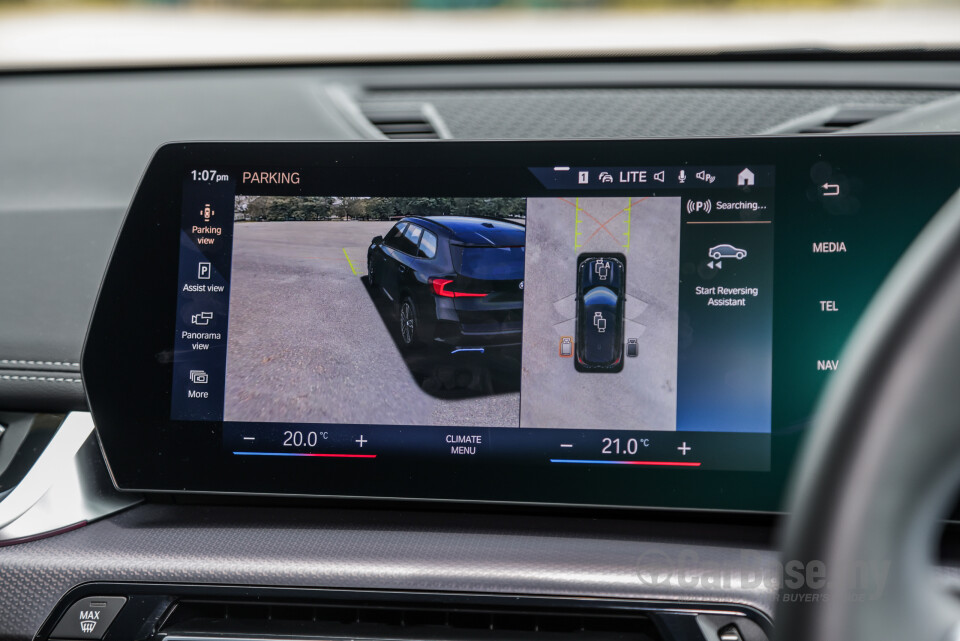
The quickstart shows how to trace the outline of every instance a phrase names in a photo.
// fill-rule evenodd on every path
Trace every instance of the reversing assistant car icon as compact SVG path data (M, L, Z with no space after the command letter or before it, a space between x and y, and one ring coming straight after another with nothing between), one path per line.
M709 257L715 260L719 260L725 258L734 258L738 260L741 260L747 256L747 250L735 247L729 244L721 244L710 248L708 252Z
M622 370L624 351L623 322L625 303L626 261L624 254L580 254L577 259L577 296L576 337L574 343L574 365L579 372L618 372Z

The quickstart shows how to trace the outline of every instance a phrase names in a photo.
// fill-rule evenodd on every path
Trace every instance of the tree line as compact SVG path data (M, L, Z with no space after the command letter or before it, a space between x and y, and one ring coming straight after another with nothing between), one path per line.
M240 220L263 221L387 220L406 215L435 216L446 215L515 218L525 218L526 206L524 198L470 198L448 197L312 197L238 196L235 205L235 217Z

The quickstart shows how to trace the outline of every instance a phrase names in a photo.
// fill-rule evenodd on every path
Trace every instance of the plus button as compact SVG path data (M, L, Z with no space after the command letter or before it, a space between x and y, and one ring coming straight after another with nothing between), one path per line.
M683 445L677 448L682 454L684 456L686 455L688 451L692 450L692 448L688 446L687 445L685 441L681 444Z

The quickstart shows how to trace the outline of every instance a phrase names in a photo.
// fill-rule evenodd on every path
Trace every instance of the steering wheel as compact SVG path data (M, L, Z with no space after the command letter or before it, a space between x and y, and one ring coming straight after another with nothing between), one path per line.
M935 641L960 638L960 602L952 596L934 568L941 527L960 489L960 192L956 193L924 229L880 289L848 343L838 369L824 394L791 484L790 512L784 531L784 576L775 618L776 636L782 641L876 641L884 639Z

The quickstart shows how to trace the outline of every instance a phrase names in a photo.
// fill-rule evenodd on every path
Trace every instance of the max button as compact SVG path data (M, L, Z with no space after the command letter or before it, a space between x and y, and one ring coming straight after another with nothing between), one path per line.
M51 635L50 639L101 639L127 600L126 597L112 596L88 597L74 603L61 619Z

